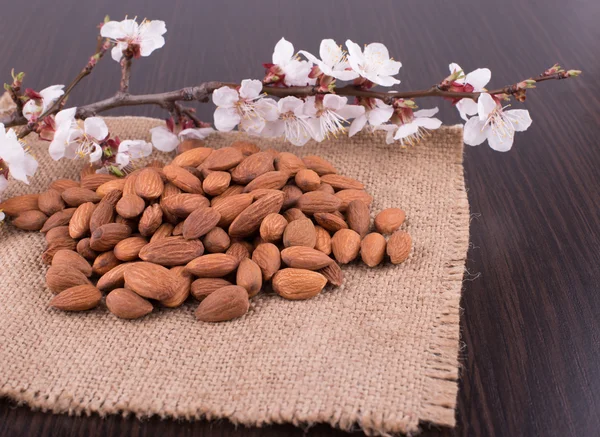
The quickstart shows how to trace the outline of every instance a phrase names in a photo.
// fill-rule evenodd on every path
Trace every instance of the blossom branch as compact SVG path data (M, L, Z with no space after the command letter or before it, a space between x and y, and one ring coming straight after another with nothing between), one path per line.
M120 93L129 93L129 83L131 74L132 56L125 56L120 61L121 66L121 70Z

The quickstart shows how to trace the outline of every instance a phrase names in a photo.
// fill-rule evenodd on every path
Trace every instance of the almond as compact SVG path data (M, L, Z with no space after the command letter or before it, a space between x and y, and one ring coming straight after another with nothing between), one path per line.
M296 300L308 299L313 297L320 293L327 283L327 279L321 274L310 270L291 268L285 268L277 272L273 277L272 283L274 291L281 296L287 299Z
M137 176L135 182L135 191L137 195L146 200L151 200L160 197L164 189L164 183L159 173L155 168L147 167L142 170Z
M50 245L47 248L42 254L41 258L43 263L47 264L51 264L56 253L61 250L75 250L77 245L76 241L67 236L64 240L58 240L54 242Z
M317 190L320 185L321 180L318 174L312 170L308 169L300 169L295 176L295 183L301 190L305 192Z
M392 264L399 264L405 261L408 257L410 253L412 245L412 240L411 236L407 233L403 231L397 231L392 234L387 243L387 253L391 260Z
M205 193L214 196L221 194L229 187L232 177L230 173L222 171L215 171L208 175L204 180L202 186Z
M219 227L215 227L204 236L202 241L207 252L212 253L224 253L229 247L231 243L230 237L223 229Z
M94 191L85 188L77 187L72 187L74 188L69 188L62 192L61 195L66 204L72 207L76 207L82 204L87 202L91 202L96 203L100 201L100 196Z
M127 225L116 223L112 223L101 226L92 233L90 243L90 248L95 251L104 252L113 249L118 242L130 236L131 232L131 228Z
M217 225L221 217L220 213L214 209L209 207L200 207L189 215L184 222L183 229L183 235L185 239L196 239L206 234Z
M22 230L31 231L39 231L44 225L48 218L43 212L36 210L29 210L21 213L16 217L12 220L12 224L16 227Z
M125 177L125 183L122 190L124 195L136 194L135 186L135 182L137 178L137 176L141 171L141 169L139 169L129 174Z
M331 237L328 231L323 228L324 227L319 226L315 226L316 238L315 249L320 251L327 255L331 254Z
M223 201L227 198L235 195L242 194L244 187L245 186L239 185L230 185L223 193L218 196L214 197L211 201L211 206L215 207L218 204Z
M84 178L86 176L91 175L96 173L96 169L94 165L90 163L84 165L80 172L80 179Z
M177 217L184 218L188 216L192 212L197 209L204 207L208 207L210 203L208 199L202 195L196 194L183 193L170 196L161 201L161 205L163 210Z
M244 156L249 156L255 153L261 152L260 151L260 149L256 144L244 141L235 141L235 142L231 144L231 147L235 148L241 151Z
M361 190L365 188L363 183L349 177L336 174L328 174L321 177L322 182L326 183L332 186L335 190L352 189L356 189Z
M145 209L139 222L138 227L140 234L147 237L152 235L158 228L162 223L163 212L159 204L154 204L149 206Z
M7 216L12 217L16 216L23 212L31 210L37 210L40 208L38 207L39 195L37 194L28 194L6 199L4 202L0 202L0 210L4 212Z
M171 196L177 195L182 193L181 189L169 182L167 182L164 189L160 199L162 201Z
M263 220L260 226L260 235L262 239L266 242L276 242L281 240L284 231L288 224L288 222L285 217L280 214L276 213L271 213L266 216Z
M296 175L301 169L307 168L301 158L292 153L286 152L281 152L276 156L275 161L275 166L276 170L286 173L291 177Z
M289 209L283 213L284 218L289 222L296 220L302 219L306 219L307 217L300 209L296 208L291 208Z
M226 147L221 149L215 150L208 156L202 164L201 167L209 170L220 171L228 170L238 165L245 157L239 149L231 147Z
M69 234L68 226L60 226L52 229L46 233L45 238L48 245L52 244L56 241L61 241L59 240L67 239L72 240Z
M115 217L115 206L120 199L122 191L114 190L104 196L92 213L89 223L90 232L94 232L96 229L105 224L112 223Z
M55 308L66 311L85 311L97 307L101 301L102 297L101 293L97 288L90 284L85 284L68 288L52 298L49 305Z
M233 256L221 253L217 253L215 254L210 254L201 256L189 262L186 266L187 271L199 277L222 277L233 271L237 268L238 262L237 258L233 257Z
M346 213L347 221L349 228L357 232L362 238L367 234L369 230L370 220L370 214L369 207L364 203L360 200L354 200L349 203Z
M258 230L262 221L268 214L279 212L283 203L284 196L283 192L278 191L257 200L245 209L234 219L229 228L229 232L230 236L239 238L249 236Z
M249 248L250 244L246 242L233 242L227 250L225 254L233 256L238 260L238 264L243 258L249 258L251 253L251 249L254 248Z
M50 189L45 192L40 194L38 200L38 209L48 216L64 209L65 205L60 192L54 189Z
M150 240L150 242L154 242L171 236L174 227L172 224L168 223L162 223L157 229L152 236Z
M202 243L197 240L186 240L179 237L170 237L149 243L140 250L139 256L142 260L165 266L176 266L186 264L192 260L200 256L204 253L204 248Z
M374 232L365 236L361 242L360 249L361 258L366 265L370 267L374 267L380 264L383 260L386 250L386 240L381 234Z
M127 265L124 271L125 288L129 288L141 296L149 299L164 300L173 296L175 292L173 276L168 269L162 266L148 262L135 262Z
M199 305L195 313L197 319L204 322L218 322L231 320L242 316L247 313L249 306L248 294L244 288L236 285L232 285L218 289L206 297Z
M311 270L320 270L335 261L322 252L312 248L300 246L293 246L283 249L281 252L281 257L284 263L290 267Z
M118 202L116 205L116 210L118 214L124 218L133 218L138 216L144 211L145 207L145 201L141 197L136 194L124 194L122 198Z
M122 262L115 256L114 251L107 251L97 256L93 264L93 273L99 276L103 275L114 268Z
M54 228L60 226L68 225L72 217L76 210L76 208L68 208L54 214L47 219L43 226L40 230L40 232L45 233Z
M322 212L330 212L337 211L340 207L342 203L341 199L334 195L321 191L312 191L304 194L299 198L295 206L304 212L304 213L311 214Z
M318 271L327 279L328 282L337 287L341 286L344 278L343 273L339 265L335 262Z
M163 171L166 177L171 183L185 192L197 194L203 194L202 185L201 180L183 168L175 165L168 165L163 168Z
M72 238L77 239L81 238L86 235L89 235L90 231L90 223L92 215L94 211L97 207L97 205L91 202L87 202L82 204L78 207L74 213L69 223L69 233Z
M255 262L248 258L243 258L239 264L236 276L236 284L244 288L247 292L249 297L253 297L259 293L262 287L262 272L259 266Z
M334 188L330 185L326 183L322 182L321 182L320 186L317 189L317 191L322 191L330 194L334 194L335 192Z
M183 228L184 222L180 222L174 227L172 232L172 236L182 236L183 232Z
M252 194L248 193L243 194L238 194L226 197L220 202L216 204L213 203L213 209L221 215L218 225L222 227L226 227L230 225L238 215L252 204L253 198Z
M51 266L46 273L46 284L51 291L56 294L61 292L69 288L80 285L90 284L90 282L86 275L76 268L72 266Z
M84 238L77 243L76 248L77 252L83 257L88 260L93 260L97 257L98 253L91 249L90 245L91 239L89 238Z
M271 189L278 190L282 188L286 183L289 177L290 176L286 173L278 171L269 171L259 176L247 184L243 191L243 192L247 193L257 189Z
M138 319L152 312L153 306L150 302L129 289L123 288L118 288L111 291L106 297L106 305L110 312L119 318L128 319Z
M78 270L83 273L86 277L90 277L92 274L92 267L81 255L76 252L72 250L58 250L54 255L52 261L52 266L67 268L74 268Z
M273 148L269 148L269 149L264 150L264 152L268 153L272 156L273 156L274 161L279 155L281 153L277 150Z
M120 241L116 244L113 250L116 258L122 261L132 261L138 259L141 249L148 244L147 240L140 236L133 236L128 238L127 238Z
M287 209L295 206L296 202L303 195L302 190L294 185L286 185L280 190L283 191L285 196L284 201L282 208Z
M338 173L334 166L324 159L318 156L311 155L302 158L303 161L306 167L316 172L320 176L328 174Z
M235 285L225 279L219 278L199 278L192 282L191 289L191 293L194 298L201 301L207 296L218 289L228 286Z
M103 291L109 291L114 289L123 287L125 282L124 275L125 269L132 265L137 264L134 262L130 262L128 263L124 263L117 266L99 278L97 285L98 288Z
M315 213L314 216L315 221L321 226L328 231L334 233L341 229L347 229L348 225L343 219L332 213Z
M180 154L173 159L172 164L181 167L196 167L200 166L213 151L213 149L205 147L197 147L192 149L185 151Z
M280 190L265 188L260 188L255 190L254 190L250 193L253 197L253 200L257 200L263 197L271 195L278 193L282 193L282 191Z
M118 215L115 218L114 222L116 223L125 225L129 227L132 231L132 233L136 232L138 227L138 220L134 219L127 219Z
M252 253L252 259L260 268L262 272L263 278L264 281L270 280L275 273L279 270L281 263L281 259L279 249L273 243L264 243L257 246Z
M333 235L331 243L332 243L332 251L336 260L341 264L346 264L354 260L358 255L360 248L361 239L358 233L350 229L343 229L338 231Z
M231 175L233 181L239 184L246 184L263 174L275 170L273 163L273 156L266 152L258 152L247 157L238 165L232 170Z
M112 181L117 179L115 175L109 174L103 174L95 173L93 174L87 175L82 178L80 183L80 187L95 191L102 185L107 182Z
M102 198L112 191L117 190L123 192L126 183L126 179L122 178L118 178L107 182L101 185L96 189L96 193Z
M285 247L296 246L304 246L314 248L316 241L316 233L314 225L310 219L299 219L291 222L287 225L283 234L283 243Z
M382 211L376 215L374 222L375 227L377 231L383 234L391 234L397 230L404 223L405 217L405 212L398 208L389 208Z
M177 266L170 269L171 274L173 275L176 282L174 285L175 292L173 296L162 301L161 304L169 308L173 308L181 306L189 296L192 282L194 277L186 271L184 266Z
M341 204L339 208L340 211L345 211L350 203L355 200L359 200L366 204L369 208L373 200L373 197L363 190L350 189L346 189L337 192L334 196L341 200Z
M69 179L57 179L50 184L49 189L53 189L58 191L60 194L68 188L78 187L80 186L79 182Z

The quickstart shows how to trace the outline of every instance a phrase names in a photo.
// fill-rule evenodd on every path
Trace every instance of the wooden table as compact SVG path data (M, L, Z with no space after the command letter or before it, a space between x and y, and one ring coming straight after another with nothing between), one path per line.
M400 89L424 88L447 76L449 62L457 62L468 71L485 66L492 69L492 86L502 86L541 72L555 62L585 71L580 79L543 84L530 93L526 106L535 122L526 133L518 134L513 150L502 154L482 146L465 150L466 178L473 217L462 307L462 368L456 429L431 429L425 423L426 435L497 436L591 436L600 433L600 105L600 3L596 0L497 0L343 1L306 0L297 2L192 0L155 1L131 0L80 1L72 0L29 0L25 2L4 2L0 16L0 72L8 83L10 68L27 72L26 86L38 89L51 84L67 83L81 68L95 49L95 26L107 14L116 19L134 15L167 21L167 46L134 64L130 92L138 93L172 89L208 80L238 81L245 78L262 78L261 62L269 62L274 44L283 36L300 48L317 53L320 39L330 37L342 42L348 38L358 42L383 41L402 64ZM276 426L263 429L236 428L226 421L183 423L170 421L91 417L80 418L34 412L5 400L0 402L0 437L77 435L86 436L190 436L302 436L305 432L291 426ZM77 105L111 95L119 85L119 66L108 57L74 92L69 104ZM424 107L440 105L442 119L451 124L460 120L447 101L422 101ZM319 425L306 433L310 436L341 436L347 434ZM165 117L160 108L144 108L133 113ZM198 114L212 122L212 105L205 105Z

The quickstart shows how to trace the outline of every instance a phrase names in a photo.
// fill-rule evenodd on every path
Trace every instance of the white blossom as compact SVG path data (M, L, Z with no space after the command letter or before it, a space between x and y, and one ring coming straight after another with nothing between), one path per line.
M170 152L176 149L181 142L186 139L204 139L214 132L214 129L210 128L191 128L185 129L176 134L164 126L157 126L157 127L150 129L152 143L157 150L164 152Z
M316 83L316 79L308 78L312 68L312 65L310 62L299 60L294 50L294 46L288 41L283 38L276 44L272 57L272 63L279 68L284 75L284 84L288 86L298 86L313 85Z
M464 142L469 145L474 146L478 145L487 140L490 147L497 151L507 151L511 149L514 139L514 135L516 131L525 131L531 125L532 121L528 110L512 110L504 111L504 107L498 102L488 93L484 93L480 95L477 103L478 107L478 116L471 117L464 126Z
M293 96L289 96L278 100L279 119L271 122L267 122L261 134L265 136L276 137L284 136L288 141L297 146L302 146L312 138L312 131L308 121L308 117L304 111L305 101Z
M376 84L384 86L391 86L401 82L391 76L397 75L402 65L401 63L390 58L387 48L382 43L372 43L366 46L363 53L359 45L347 39L346 44L348 51L348 62L354 71L364 78Z
M457 84L460 91L469 92L480 92L485 90L485 87L491 78L491 71L487 68L479 68L455 80L456 85ZM473 99L467 98L463 98L456 103L456 107L462 119L466 121L468 120L467 115L473 115L478 113L478 105ZM451 74L461 71L463 70L457 63L451 63L449 67Z
M119 145L117 153L115 157L115 161L119 168L122 169L130 164L132 160L140 159L149 156L152 152L152 144L142 140L124 140Z
M131 51L135 57L144 56L148 56L155 50L164 46L165 40L163 34L167 32L165 22L160 20L144 20L138 24L135 19L126 19L122 21L110 21L104 24L101 29L101 36L112 40L116 43L111 52L111 57L119 63L125 50Z
M101 159L102 155L102 150L100 143L108 137L108 128L103 120L98 117L91 117L86 119L82 125L75 120L76 107L60 111L55 117L56 129L53 139L49 147L49 154L54 160L58 160L64 157L71 159L78 157L89 156L89 161L93 163Z
M332 135L336 138L338 133L345 131L344 123L348 122L348 120L359 116L363 114L365 110L363 106L355 105L347 105L348 98L332 94L326 94L320 103L313 97L308 97L304 107L304 113L309 117L307 121L310 127L312 136L316 141L320 142Z
M343 81L349 81L359 77L359 74L351 69L347 59L347 55L342 49L333 39L323 39L320 45L319 54L321 58L320 60L310 53L305 51L300 51L307 59L317 65L323 74L330 76Z
M38 166L37 162L25 149L12 128L5 132L4 124L0 123L0 166L7 167L10 174L16 179L29 184L28 177L33 176ZM6 178L2 175L3 182L0 182L0 189L6 188ZM2 168L3 172L7 168Z
M367 124L373 127L379 126L389 121L394 111L393 106L385 104L381 99L369 99L374 101L371 108L366 108L365 112L355 118L350 127L349 132L350 138L363 129Z
M387 132L386 141L389 145L395 141L400 141L402 146L409 145L413 145L417 143L426 135L428 131L438 129L442 124L441 120L433 117L439 110L437 107L436 108L414 111L411 116L400 125L392 124L386 124L374 127L377 130L383 130Z
M241 130L254 134L259 134L264 127L266 122L277 120L278 116L277 104L273 99L265 98L262 92L262 82L258 80L251 80L247 79L242 81L239 91L225 86L215 90L212 97L213 101L217 108L214 114L214 123L216 128L221 131L231 131L239 124Z
M39 92L41 99L29 99L23 106L23 116L29 121L43 113L59 98L64 94L64 85L53 85L44 89Z

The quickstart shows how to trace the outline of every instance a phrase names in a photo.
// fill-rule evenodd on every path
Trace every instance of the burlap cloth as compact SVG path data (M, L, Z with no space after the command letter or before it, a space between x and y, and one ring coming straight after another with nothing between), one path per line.
M194 301L174 310L158 308L149 316L137 321L122 321L103 308L83 313L67 313L48 308L51 292L43 285L46 268L39 258L46 244L42 233L18 231L8 223L0 228L0 394L37 408L58 413L128 414L182 418L226 418L238 424L255 425L290 422L301 426L321 422L347 430L360 428L371 435L419 431L419 421L454 426L457 390L459 333L459 300L468 241L469 211L463 177L461 128L440 128L426 141L408 150L386 145L383 136L362 135L298 147L276 141L259 143L300 154L317 154L326 158L346 175L362 180L374 198L372 213L388 207L402 207L407 213L406 227L415 243L409 260L398 266L386 265L371 269L357 262L344 268L345 282L341 288L328 289L312 300L291 302L270 294L253 299L249 313L236 321L217 324L200 323L194 319ZM53 179L77 176L81 165L67 160L52 162L46 151L48 144L30 136L28 142L41 165L30 186L12 183L4 197L44 190ZM126 117L107 120L112 133L121 138L148 138L148 129L162 122L154 119ZM238 134L215 134L206 141L212 147L223 147L242 136Z

